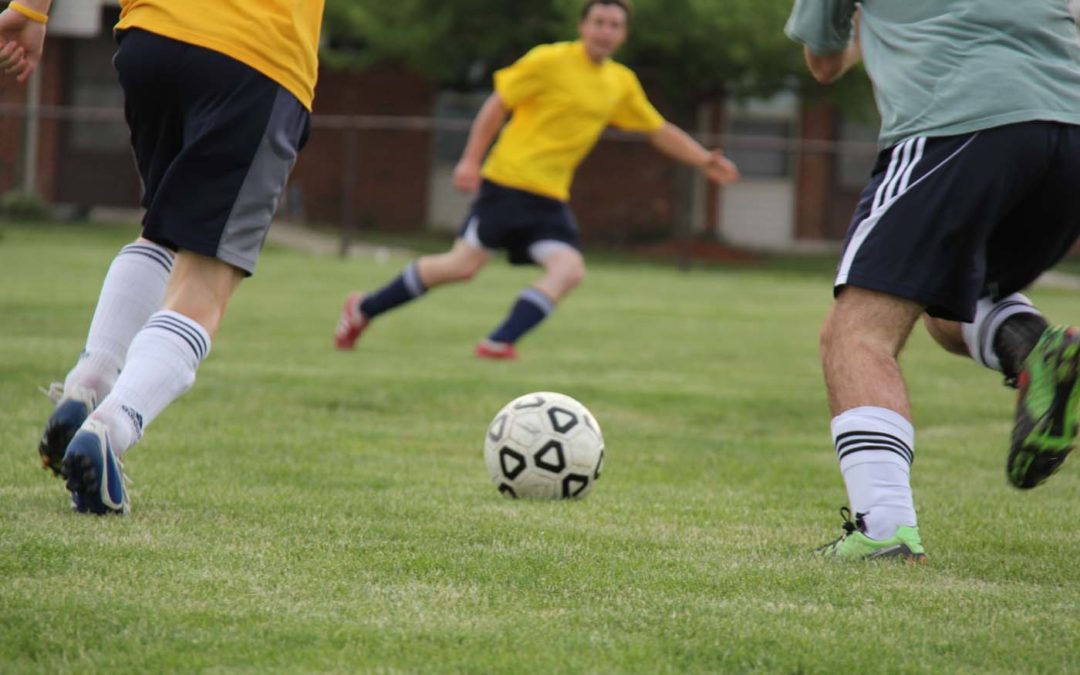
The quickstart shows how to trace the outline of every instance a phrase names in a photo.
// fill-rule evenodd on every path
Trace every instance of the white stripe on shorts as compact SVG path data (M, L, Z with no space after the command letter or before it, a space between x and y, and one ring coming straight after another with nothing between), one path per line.
M890 171L894 175L887 176L875 195L880 196L892 192L892 188L884 188L889 182L898 183L896 194L879 202L875 196L875 205L868 216L858 224L849 244L844 253L834 284L838 286L846 284L856 254L882 217L902 196L935 173L956 157L972 143L979 135L977 131L955 151L912 183L910 182L915 166L923 157L927 137L918 137L894 148ZM914 153L907 165L896 172L892 172L893 166L898 163L898 153L903 153L905 147L909 153L914 143Z

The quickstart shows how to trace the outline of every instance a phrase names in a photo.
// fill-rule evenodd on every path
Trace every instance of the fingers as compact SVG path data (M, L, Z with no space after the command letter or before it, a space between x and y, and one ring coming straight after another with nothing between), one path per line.
M21 63L25 56L25 51L17 42L9 41L4 44L0 49L0 68L5 70Z

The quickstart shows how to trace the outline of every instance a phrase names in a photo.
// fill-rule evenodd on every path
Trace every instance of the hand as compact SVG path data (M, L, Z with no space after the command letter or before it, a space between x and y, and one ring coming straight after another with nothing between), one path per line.
M455 167L453 174L452 183L456 190L466 193L472 193L479 189L481 182L480 167L478 163L462 159Z
M740 178L739 172L735 164L725 157L722 151L718 150L712 150L709 154L708 159L699 167L703 174L710 180L721 185L730 185Z
M0 13L0 64L0 68L5 74L13 76L20 83L25 82L40 63L44 46L46 26L30 20L18 12L8 9Z

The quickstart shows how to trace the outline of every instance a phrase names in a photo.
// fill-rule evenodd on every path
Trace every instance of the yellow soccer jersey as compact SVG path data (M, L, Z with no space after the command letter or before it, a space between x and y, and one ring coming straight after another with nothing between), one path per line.
M606 126L611 125L627 130L652 133L664 125L664 120L649 102L635 74L628 68L611 60L596 64L588 58L581 41L539 45L513 64L496 72L494 77L495 91L513 114L483 165L482 176L496 183L565 201L569 199L569 188L576 168L595 144Z
M275 81L294 95L310 110L314 96L318 63L317 52L325 0L120 0L121 17L116 29L138 28L173 39L220 52L253 68Z

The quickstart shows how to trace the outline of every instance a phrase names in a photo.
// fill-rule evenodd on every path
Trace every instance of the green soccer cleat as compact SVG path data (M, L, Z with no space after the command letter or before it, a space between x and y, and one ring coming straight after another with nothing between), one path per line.
M845 534L833 541L817 549L816 554L823 558L850 561L891 558L898 558L912 564L922 564L926 562L926 557L917 527L909 526L899 526L892 538L881 540L875 540L868 537L863 533L864 527L861 514L857 514L854 523L850 518L850 510L843 506L840 510Z
M1072 449L1077 433L1077 410L1080 399L1080 328L1059 326L1047 328L1025 361L1017 382L1019 391L1015 421L1006 469L1009 481L1017 488L1028 489L1036 487L1056 472Z

